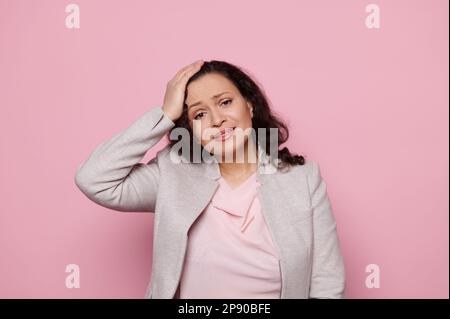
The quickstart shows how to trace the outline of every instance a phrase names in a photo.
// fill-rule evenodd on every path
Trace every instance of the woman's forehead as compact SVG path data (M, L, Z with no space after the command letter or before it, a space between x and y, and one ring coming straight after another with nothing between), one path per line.
M231 93L236 93L237 89L231 81L225 77L221 75L215 74L208 74L197 79L189 84L187 91L188 92L186 100L192 103L199 101L204 101L212 99L219 94L226 92Z

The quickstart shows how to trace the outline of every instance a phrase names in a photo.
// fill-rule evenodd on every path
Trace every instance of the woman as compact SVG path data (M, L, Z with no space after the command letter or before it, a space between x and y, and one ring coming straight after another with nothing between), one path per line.
M93 201L105 207L120 211L155 212L152 276L145 297L153 298L344 298L344 266L330 201L317 163L291 154L287 148L277 149L288 139L288 128L271 111L264 95L256 83L239 68L223 61L205 61L200 60L183 68L168 82L162 107L156 107L146 112L129 127L98 146L78 168L75 181L82 192ZM146 164L140 162L148 150L170 132L169 144L161 150Z

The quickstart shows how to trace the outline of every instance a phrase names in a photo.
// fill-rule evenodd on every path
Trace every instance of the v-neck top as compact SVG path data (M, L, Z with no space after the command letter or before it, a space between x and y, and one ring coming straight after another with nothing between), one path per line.
M240 298L280 298L281 286L281 277L279 263L279 258L266 223L261 212L261 207L256 188L259 184L256 172L236 187L231 187L223 177L219 177L219 186L209 204L191 227L188 234L188 244L185 261L180 283L180 293L179 298Z

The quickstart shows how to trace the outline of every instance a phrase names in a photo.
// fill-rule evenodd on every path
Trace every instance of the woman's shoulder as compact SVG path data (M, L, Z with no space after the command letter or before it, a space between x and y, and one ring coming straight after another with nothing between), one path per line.
M320 171L319 164L316 160L313 160L305 158L304 164L302 165L292 165L288 166L286 170L280 169L281 173L285 173L298 176L299 174L303 176L311 176L315 174L319 171Z
M281 182L287 185L295 185L297 188L300 185L304 185L306 189L314 189L323 182L320 166L317 160L305 159L304 165L296 165L290 166L288 171L284 173L280 171L281 178L279 178Z

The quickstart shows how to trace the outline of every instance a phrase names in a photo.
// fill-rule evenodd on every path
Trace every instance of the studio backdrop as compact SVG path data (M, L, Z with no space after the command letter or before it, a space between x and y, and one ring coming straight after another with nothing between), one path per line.
M346 297L351 298L449 298L449 271L448 42L448 0L354 0L208 1L204 0L174 1L0 0L0 298L142 298L150 278L152 263L153 214L117 212L97 205L81 194L74 181L76 170L96 146L127 127L145 112L162 104L167 82L179 68L198 59L228 61L245 69L263 88L275 112L287 122L290 130L289 149L319 163L336 219L346 271ZM141 161L146 162L168 143L163 138Z

